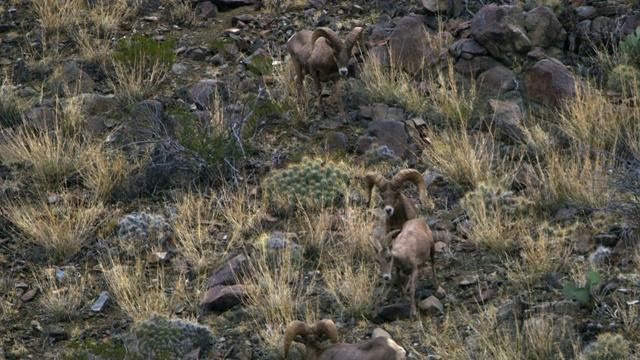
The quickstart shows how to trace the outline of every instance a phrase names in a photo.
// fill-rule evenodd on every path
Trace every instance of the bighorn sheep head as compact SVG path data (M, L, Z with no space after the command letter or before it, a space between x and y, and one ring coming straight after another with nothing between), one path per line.
M424 181L420 173L414 169L404 169L395 174L391 180L385 179L381 174L374 172L368 173L365 177L365 200L369 207L372 199L371 193L375 184L385 205L384 209L387 216L392 216L401 205L403 195L400 191L403 184L407 181L414 183L418 189L421 202L426 204L426 189Z
M287 358L292 340L298 342L311 346L315 348L319 348L322 342L328 338L334 343L339 343L337 327L331 319L325 319L317 322L313 327L303 322L295 320L289 323L285 330L284 339L284 358L287 359Z
M363 27L356 27L346 36L344 40L339 37L334 31L327 27L322 27L315 30L312 37L311 43L315 44L318 38L323 37L329 41L333 50L333 60L338 67L338 71L341 76L345 76L348 75L348 70L347 66L351 55L351 50L361 35L363 30Z

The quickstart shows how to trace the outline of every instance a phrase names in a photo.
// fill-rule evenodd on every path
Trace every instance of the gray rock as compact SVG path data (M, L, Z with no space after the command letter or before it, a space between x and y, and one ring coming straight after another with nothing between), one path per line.
M406 158L408 151L408 135L405 129L404 123L394 120L381 120L371 122L367 130L369 134L375 136L378 140L378 144L381 146L386 146L395 153L395 155L403 159Z
M93 303L91 307L91 311L96 312L101 312L104 307L109 299L109 295L107 291L102 291L100 295L97 300Z
M566 38L566 32L550 8L545 6L540 6L526 13L524 26L532 46L537 47L546 48L554 44L563 44Z
M384 329L377 327L379 328L375 328L372 333L371 338L374 338L383 337L391 339L391 335L386 331Z
M526 54L531 48L531 42L528 37L524 28L525 17L521 8L514 6L506 5L498 6L491 3L478 11L471 21L471 37L486 48L492 56L509 64L511 63L510 57L517 54Z
M326 151L330 153L347 153L348 139L345 133L339 132L328 132L324 137L324 146Z
M522 111L518 105L512 101L504 101L492 99L493 100L489 100L490 109L490 113L488 122L493 124L496 130L495 134L496 138L507 143L522 143L525 139L525 135L522 126Z
M435 296L431 296L419 302L419 307L422 311L430 313L444 313L444 309L443 305L439 299Z

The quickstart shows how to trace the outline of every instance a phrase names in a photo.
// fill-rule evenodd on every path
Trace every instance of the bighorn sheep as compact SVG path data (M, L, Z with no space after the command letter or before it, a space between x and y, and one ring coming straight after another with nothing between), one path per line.
M337 329L332 320L327 319L318 321L313 327L300 321L293 321L289 323L285 331L284 338L284 360L288 358L290 346L292 341L300 342L305 345L306 351L306 359L309 360L315 359L320 360L352 360L356 359L363 360L393 359L400 360L405 359L406 351L391 339L384 337L378 337L352 344L339 343ZM328 338L334 343L325 348L321 343Z
M341 120L345 121L345 112L341 97L341 88L340 79L348 74L347 66L351 55L352 48L360 37L363 31L363 27L355 27L343 41L334 31L327 27L321 27L314 31L302 30L294 34L287 42L287 50L291 57L296 76L297 97L302 97L306 105L306 97L303 87L303 81L307 74L312 77L318 94L318 108L324 112L321 99L322 87L321 82L333 81L334 85L334 94L338 100Z
M394 280L392 273L395 268L398 278L401 273L405 275L410 275L406 285L402 287L403 295L406 299L408 288L410 292L411 315L416 315L415 296L415 291L419 273L424 266L427 260L430 259L433 279L434 284L437 284L434 261L435 249L433 235L428 225L421 219L418 218L409 220L403 225L402 230L395 230L387 234L382 244L376 239L374 246L376 249L376 260L380 266L383 279L388 282ZM392 242L390 246L388 244L396 232L400 232Z
M385 235L393 230L402 229L403 225L406 221L417 217L418 210L409 198L401 193L401 187L407 181L414 183L418 189L421 202L426 205L426 189L424 180L419 172L414 169L405 169L400 171L390 180L385 179L381 174L373 172L369 173L365 176L365 201L370 207L372 190L375 185L384 202L385 218Z

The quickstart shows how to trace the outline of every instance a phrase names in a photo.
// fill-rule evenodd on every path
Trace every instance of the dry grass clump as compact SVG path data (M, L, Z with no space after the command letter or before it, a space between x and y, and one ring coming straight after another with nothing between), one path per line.
M554 151L547 155L545 163L540 165L539 175L543 186L539 193L533 196L533 200L540 211L544 213L549 213L564 207L579 207L589 209L600 209L605 205L611 190L606 184L606 174L614 165L614 160L607 154L588 152L567 153L559 151Z
M559 114L559 129L564 135L566 140L574 151L582 152L590 149L603 150L615 154L622 150L627 143L636 143L640 133L640 127L637 120L640 116L640 110L638 106L622 106L612 103L610 97L604 95L601 91L585 85L582 89L578 89L576 98L566 103L566 109Z
M348 253L342 254L337 253L333 258L348 260L344 261L336 262L334 267L324 267L323 276L325 291L330 297L335 307L333 314L333 319L343 319L343 321L348 321L353 318L357 320L369 317L372 310L380 299L379 293L376 292L376 286L378 275L377 269L371 262L361 261L349 261Z
M398 67L393 64L389 67L387 67L374 57L370 56L365 58L362 67L361 77L364 83L364 87L373 102L389 103L399 105L407 111L418 113L423 113L428 110L429 102L425 100L426 95L422 92L416 89L417 85L410 75L404 72Z
M193 269L195 273L204 276L215 266L216 257L217 243L215 235L220 229L221 224L216 221L216 212L215 200L201 193L187 193L180 196L176 204L177 216L171 220L171 225L176 237L178 250L181 255L185 257L189 267ZM227 209L219 209L224 212Z
M242 186L238 188L227 187L223 187L220 192L216 194L215 199L216 218L222 220L228 228L229 235L225 243L226 249L231 249L242 244L248 237L256 235L263 232L263 227L262 222L266 215L266 211L261 205L261 201L252 194L249 187Z
M163 267L148 267L143 259L144 255L140 253L132 264L126 264L115 258L107 257L102 262L104 278L110 289L110 294L115 301L118 308L131 319L136 320L146 319L155 314L170 316L179 302L194 304L198 302L197 294L190 293L186 287L187 283L180 274L171 277Z
M9 140L2 155L4 161L21 163L27 165L29 169L22 174L38 188L47 189L56 189L78 178L88 161L89 151L88 145L75 139L65 138L60 131L48 132L25 128L15 133Z
M65 274L62 279L56 279L56 269L48 269L41 278L39 286L42 293L39 297L40 304L46 312L51 316L54 321L70 321L77 317L79 311L83 305L84 295L86 289L85 282L85 278L69 270L70 274Z
M281 112L292 124L297 125L303 124L308 121L311 113L311 109L309 104L310 96L307 99L307 103L297 97L295 78L295 74L292 63L289 58L287 62L279 61L273 61L271 75L273 78L273 82L267 81L266 90L270 98L278 108L283 109ZM311 81L303 82L305 94L313 94Z
M317 312L317 304L311 295L316 285L314 278L305 278L305 271L299 254L290 246L279 249L273 249L263 248L261 254L255 254L249 268L249 273L253 275L245 281L248 285L248 296L245 303L249 311L253 312L257 315L254 320L258 335L264 340L266 352L283 357L283 336L286 325L293 320L299 320L311 323L319 318Z
M491 136L484 134L468 134L463 130L463 132L451 131L442 131L432 138L432 144L423 149L428 156L435 169L441 173L463 192L476 188L482 182L488 181L497 176L503 176L505 170L494 167L494 161L497 149Z
M499 254L512 253L520 247L520 240L529 232L528 212L526 199L516 195L500 186L493 185L489 183L480 183L476 190L469 192L459 201L469 217L468 222L462 226L463 233L481 248L489 250Z
M17 231L17 236L27 244L37 245L43 248L46 256L56 261L68 261L81 250L87 241L95 232L104 217L106 210L102 202L90 200L74 199L72 194L52 195L57 198L56 203L50 203L46 196L39 196L32 200L25 200L8 203L3 210L3 216L13 223Z

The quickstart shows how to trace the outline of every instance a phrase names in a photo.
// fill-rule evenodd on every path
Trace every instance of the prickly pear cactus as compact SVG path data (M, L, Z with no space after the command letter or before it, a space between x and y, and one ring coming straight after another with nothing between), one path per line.
M170 320L164 316L154 315L148 319L136 323L130 333L128 339L132 350L146 358L153 359L183 359L187 354L199 347L201 352L205 350L212 344L213 340L212 334L208 328L191 322L178 319L174 319Z
M627 63L632 64L640 65L640 26L635 31L630 34L624 39L620 41L620 50L624 58Z
M603 360L626 359L630 359L630 353L629 344L622 335L609 333L607 332L599 335L596 341L590 344L584 349L583 354L587 360Z
M290 165L286 169L274 171L263 181L263 195L270 208L277 211L287 210L292 206L299 206L306 210L324 208L335 204L346 192L349 179L344 165L340 163L326 162L316 159L305 158L299 163Z

